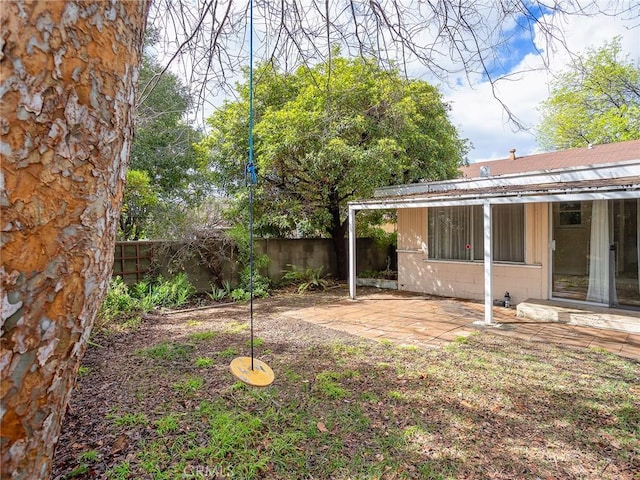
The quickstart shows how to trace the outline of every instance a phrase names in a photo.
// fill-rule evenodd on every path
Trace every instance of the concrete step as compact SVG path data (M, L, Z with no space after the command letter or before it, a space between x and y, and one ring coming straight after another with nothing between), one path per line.
M549 321L621 331L640 335L640 312L620 309L581 305L563 302L534 299L528 299L517 305L517 316L523 318L542 321Z

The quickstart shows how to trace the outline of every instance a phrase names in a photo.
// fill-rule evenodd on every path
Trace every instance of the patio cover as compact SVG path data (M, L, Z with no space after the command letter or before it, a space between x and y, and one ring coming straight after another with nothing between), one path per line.
M348 207L349 275L349 292L352 299L356 298L356 246L355 227L356 213L360 210L397 209L473 205L483 205L484 224L484 324L493 325L493 308L492 274L493 264L491 226L491 206L503 203L542 203L640 198L640 150L635 159L602 164L534 171L512 174L492 176L487 172L481 177L387 187L376 190L374 198L350 202Z

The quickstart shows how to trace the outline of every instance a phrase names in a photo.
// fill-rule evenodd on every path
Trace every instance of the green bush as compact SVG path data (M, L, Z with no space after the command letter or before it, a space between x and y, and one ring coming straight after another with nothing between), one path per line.
M284 273L281 279L281 285L298 285L298 292L303 293L308 290L323 290L327 287L328 283L325 276L322 275L323 266L316 269L310 268L300 269L294 265L288 265L291 269Z
M108 292L98 312L98 318L104 322L130 317L139 314L141 310L141 304L139 300L130 294L129 288L119 276L112 279Z
M231 292L231 298L236 301L241 300L245 300L249 298L251 288L250 281L250 271L249 266L246 266L241 273L240 283L236 289ZM263 298L269 296L269 290L271 286L271 282L269 278L261 275L254 270L253 279L253 294L254 298ZM247 294L243 297L239 290L243 291Z
M242 288L235 288L231 293L231 299L236 302L248 300L250 299L250 293Z
M162 307L171 308L183 306L196 291L195 287L188 280L186 274L182 272L169 279L165 279L161 276L157 277L155 281L148 287L148 291L142 299L144 303L152 308Z
M144 280L129 288L120 277L112 279L108 292L98 312L97 328L109 328L109 324L114 322L125 327L137 324L133 319L139 319L141 314L159 307L174 308L184 305L195 292L195 288L188 280L183 272L168 280L160 276L153 280Z
M205 292L208 297L213 301L219 302L220 301L227 297L227 293L224 288L217 287L216 285L211 285L211 290L207 292Z
M210 299L214 301L221 301L227 298L231 298L231 294L233 290L229 281L226 279L220 287L214 284L210 284L211 289L209 292L205 292Z

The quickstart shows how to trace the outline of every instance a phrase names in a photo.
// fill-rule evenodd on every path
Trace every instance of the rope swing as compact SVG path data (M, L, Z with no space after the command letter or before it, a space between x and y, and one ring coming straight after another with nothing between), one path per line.
M257 183L257 171L254 162L253 130L254 118L254 112L253 99L254 95L253 82L253 0L250 0L249 35L250 64L249 83L249 145L248 162L245 168L245 182L249 187L249 259L250 277L249 282L250 304L250 357L237 357L230 364L231 373L237 378L246 384L259 387L266 387L274 381L274 372L266 363L254 358L254 337L253 304L254 257L253 234L253 204L254 188Z

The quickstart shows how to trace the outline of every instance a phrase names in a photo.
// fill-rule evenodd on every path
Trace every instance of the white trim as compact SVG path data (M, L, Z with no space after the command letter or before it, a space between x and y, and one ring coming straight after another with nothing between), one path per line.
M357 210L349 206L348 215L348 239L349 261L349 287L350 297L355 300L356 292L356 216Z
M607 200L640 198L640 177L638 183L633 185L624 190L573 193L569 190L565 192L558 191L551 194L542 194L538 191L532 192L509 193L497 197L495 192L480 194L471 194L456 196L444 196L428 198L405 198L378 200L369 200L349 202L349 208L360 210L392 209L409 208L422 208L440 206L482 205L488 199L491 204L510 203L545 203L579 201Z
M492 236L492 206L490 201L486 200L483 205L484 247L484 294L485 312L484 319L486 324L493 325L493 259Z
M374 197L398 196L402 195L431 193L462 189L485 188L545 184L622 178L640 175L640 159L594 165L534 171L522 173L500 175L493 177L482 178L478 177L419 183L378 188L374 193Z

